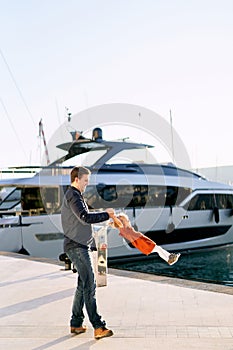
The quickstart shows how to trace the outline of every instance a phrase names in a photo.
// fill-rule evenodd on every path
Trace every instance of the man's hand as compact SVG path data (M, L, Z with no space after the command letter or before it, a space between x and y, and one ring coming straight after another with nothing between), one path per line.
M115 215L115 210L112 208L107 208L106 211L109 215L110 218L113 218Z

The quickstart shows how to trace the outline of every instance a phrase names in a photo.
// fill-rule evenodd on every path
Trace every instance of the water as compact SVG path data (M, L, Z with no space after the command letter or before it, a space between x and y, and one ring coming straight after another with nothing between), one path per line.
M127 270L135 271L157 275L162 275L171 277L175 277L187 279L212 283L223 284L229 286L233 286L233 245L230 245L218 248L187 252L181 252L181 256L177 263L171 266L166 263L157 255L145 257L145 259L141 261L122 263L110 263L109 266L112 267Z

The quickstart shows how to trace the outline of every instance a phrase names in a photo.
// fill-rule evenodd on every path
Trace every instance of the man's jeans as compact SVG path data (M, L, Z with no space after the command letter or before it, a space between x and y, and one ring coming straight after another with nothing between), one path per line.
M72 311L72 316L70 324L73 327L78 327L82 326L84 317L83 308L85 303L85 305L89 319L94 329L105 326L105 321L101 320L101 316L98 314L96 302L96 285L92 262L92 253L90 250L83 248L79 247L77 248L69 249L67 252L68 257L72 262L77 270L78 274L78 282L74 297Z

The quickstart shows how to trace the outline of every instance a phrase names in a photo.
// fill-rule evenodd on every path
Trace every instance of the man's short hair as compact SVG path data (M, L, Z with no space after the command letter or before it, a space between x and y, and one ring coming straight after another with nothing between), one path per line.
M91 174L90 170L88 168L81 166L78 166L74 167L71 171L70 175L71 183L73 183L74 182L76 177L78 177L78 179L81 179L84 174L89 175Z

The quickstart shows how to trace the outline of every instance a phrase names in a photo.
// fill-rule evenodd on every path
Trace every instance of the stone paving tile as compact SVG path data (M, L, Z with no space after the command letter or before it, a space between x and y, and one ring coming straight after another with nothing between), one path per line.
M233 339L232 333L232 329L227 327L198 327L194 332L193 328L187 327L178 327L174 328L166 327L161 327L157 327L139 328L133 329L119 328L115 327L114 332L115 336L119 337L129 338L127 337L144 338L162 338L160 337L169 338L205 338L214 337L229 338ZM57 326L56 328L50 327L21 326L20 326L0 326L0 338L32 338L37 337L50 338L63 336L66 337L73 337L69 333L68 327L62 327ZM90 328L85 334L82 334L82 337L88 338L94 333Z
M19 259L0 255L0 272L1 276L0 303L0 349L9 350L90 350L116 350L145 350L169 349L178 350L196 349L215 350L233 350L233 299L229 289L219 288L208 290L206 285L194 284L194 288L190 282L156 276L148 278L143 274L127 274L123 271L116 273L112 270L108 277L108 287L97 288L97 299L102 313L106 318L114 332L114 336L97 342L93 338L93 331L87 319L88 331L80 336L73 336L69 334L69 320L70 312L76 280L75 274L63 271L58 265L39 262L24 258Z

